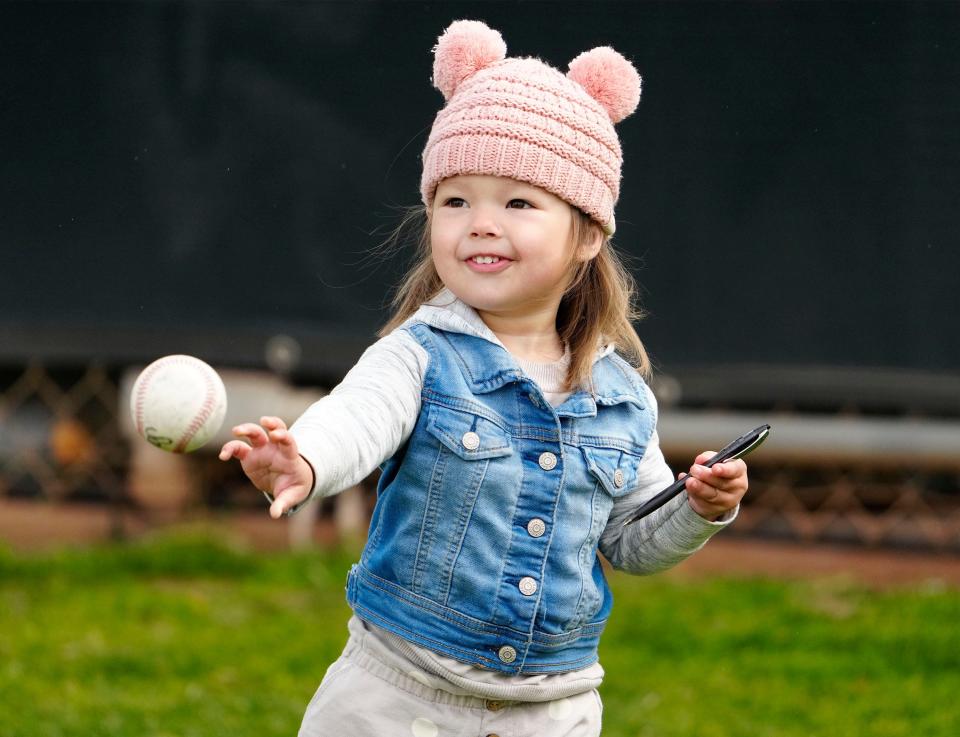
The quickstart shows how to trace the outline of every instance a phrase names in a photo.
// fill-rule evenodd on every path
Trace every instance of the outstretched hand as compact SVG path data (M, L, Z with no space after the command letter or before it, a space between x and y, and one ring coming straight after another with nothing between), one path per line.
M243 471L258 489L271 495L273 499L269 514L276 519L281 517L286 511L302 502L309 496L313 483L313 472L311 467L300 455L295 441L280 418L267 416L260 419L260 424L244 423L233 428L233 434L239 439L228 441L222 448L219 455L220 460L227 461L235 457L240 460Z
M709 468L701 465L715 455L715 451L706 451L697 456L689 474L679 473L678 478L686 478L686 488L690 506L702 517L714 521L738 505L748 489L747 467L743 459L738 459L716 464Z

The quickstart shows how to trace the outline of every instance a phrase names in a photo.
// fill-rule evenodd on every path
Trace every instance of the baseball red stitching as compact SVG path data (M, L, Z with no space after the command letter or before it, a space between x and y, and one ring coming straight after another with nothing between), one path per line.
M147 368L139 379L139 385L137 389L135 416L135 420L138 434L143 435L143 407L145 400L150 378L169 361L158 361Z
M182 453L191 439L213 412L216 397L215 386L211 372L206 365L188 356L160 359L146 369L139 379L135 407L135 420L138 433L143 436L143 409L150 380L157 371L170 364L180 364L200 368L203 374L206 385L206 394L202 405L197 415L188 427L180 441L172 448L172 452Z
M201 364L194 364L201 368L203 372L206 385L206 395L203 403L200 409L180 440L173 448L173 452L180 453L184 451L189 442L210 416L214 408L215 400L215 384L210 372Z

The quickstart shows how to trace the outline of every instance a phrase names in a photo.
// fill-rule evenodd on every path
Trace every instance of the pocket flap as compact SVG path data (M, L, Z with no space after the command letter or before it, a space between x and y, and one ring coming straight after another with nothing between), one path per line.
M637 485L638 469L641 460L640 456L615 448L592 446L583 446L589 469L611 496L621 496L635 489Z
M512 451L509 434L501 427L488 419L466 411L455 410L444 406L431 405L426 429L444 445L458 456L466 460L477 460L510 455Z

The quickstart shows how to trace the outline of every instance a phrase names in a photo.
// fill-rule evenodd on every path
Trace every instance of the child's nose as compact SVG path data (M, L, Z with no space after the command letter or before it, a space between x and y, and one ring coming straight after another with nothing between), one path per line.
M498 237L501 233L501 227L498 221L493 214L488 208L475 208L473 211L473 217L471 223L471 237Z

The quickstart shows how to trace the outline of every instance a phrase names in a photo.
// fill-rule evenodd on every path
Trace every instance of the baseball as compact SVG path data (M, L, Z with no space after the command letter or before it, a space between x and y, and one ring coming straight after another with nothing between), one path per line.
M223 382L215 370L202 360L186 355L170 355L158 359L145 368L136 379L131 392L130 405L133 422L138 434L155 446L166 451L176 453L190 452L202 446L217 432L223 421L227 406L226 392Z

